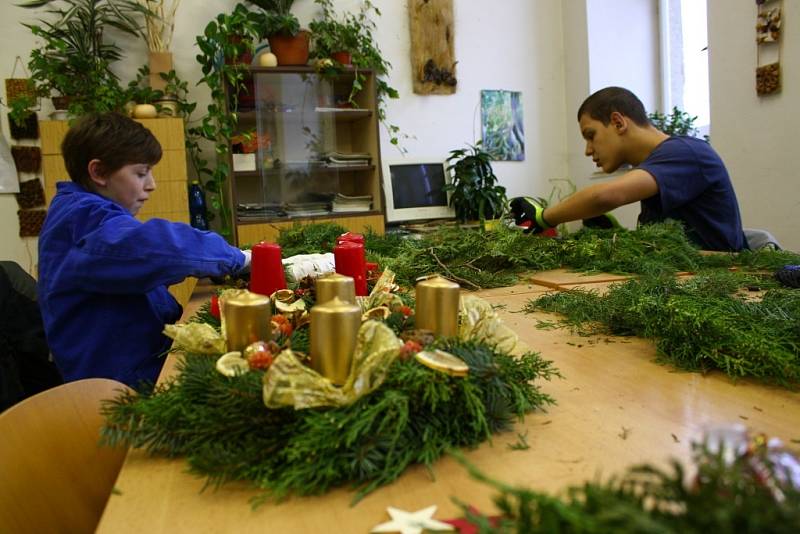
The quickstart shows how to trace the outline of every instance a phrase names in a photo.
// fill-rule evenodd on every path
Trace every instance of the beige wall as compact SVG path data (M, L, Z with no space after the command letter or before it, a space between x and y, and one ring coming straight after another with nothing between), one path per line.
M749 0L709 0L709 38L711 113L711 142L727 164L737 193L745 226L766 229L773 233L785 248L800 252L800 173L792 155L797 149L795 130L800 121L800 3L790 0L784 1L784 27L782 57L783 85L781 93L772 96L758 97L755 92L756 45L754 28L756 15L756 4Z

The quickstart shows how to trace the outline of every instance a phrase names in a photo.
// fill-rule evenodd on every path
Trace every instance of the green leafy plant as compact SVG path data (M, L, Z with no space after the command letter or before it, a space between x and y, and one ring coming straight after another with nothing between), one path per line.
M699 130L694 126L697 116L693 116L686 112L680 110L676 107L673 107L672 111L668 116L657 111L647 115L651 122L656 128L669 135L697 136Z
M361 26L356 22L356 17L351 14L342 20L338 20L330 16L317 20L312 21L309 25L311 32L313 58L331 58L333 53L342 52L352 53L352 51L358 50L360 40ZM327 11L325 15L332 15Z
M293 36L298 34L300 30L299 20L291 11L294 0L247 0L247 2L262 9L264 13L264 22L262 36L273 35L284 35Z
M105 29L110 28L138 37L146 38L139 20L150 12L136 0L35 0L18 5L27 8L49 8L44 11L49 16L31 24L24 23L43 43L40 48L33 50L28 64L37 95L44 97L59 95L70 97L69 111L72 116L79 116L86 113L122 110L126 100L126 95L111 67L113 63L122 58L123 50L104 36Z
M483 150L480 141L474 145L470 145L465 149L458 149L451 151L447 159L449 171L452 171L452 183L445 185L444 190L450 193L450 204L455 210L457 218L461 221L476 220L483 221L500 217L505 209L507 203L505 187L498 185L498 180L491 167L492 156Z

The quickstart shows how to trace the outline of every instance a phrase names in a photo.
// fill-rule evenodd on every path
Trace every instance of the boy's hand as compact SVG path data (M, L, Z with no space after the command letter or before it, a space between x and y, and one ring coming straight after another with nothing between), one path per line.
M523 232L527 234L532 233L537 234L553 227L543 218L544 208L537 200L527 197L516 197L510 200L510 210L513 216L516 224L520 226L527 222L531 225Z

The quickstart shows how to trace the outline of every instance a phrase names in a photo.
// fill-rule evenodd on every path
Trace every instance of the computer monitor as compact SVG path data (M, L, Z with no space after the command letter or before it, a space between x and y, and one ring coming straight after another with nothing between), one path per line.
M434 219L454 218L454 211L449 205L449 194L442 189L444 185L450 183L450 177L445 163L434 158L424 159L415 158L411 160L384 161L383 183L386 200L386 218L388 223Z

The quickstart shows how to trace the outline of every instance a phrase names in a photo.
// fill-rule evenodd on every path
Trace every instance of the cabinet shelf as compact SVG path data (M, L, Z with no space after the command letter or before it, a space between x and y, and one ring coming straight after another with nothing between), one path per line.
M324 214L309 216L297 216L254 218L237 218L237 225L251 225L281 222L290 222L313 220L324 220L342 218L352 218L358 216L380 216L383 212L376 210L371 210L367 211L337 212L329 212Z
M247 171L234 171L233 176L238 179L241 178L259 178L263 176L277 176L287 172L296 172L299 170L315 174L328 173L341 173L356 172L375 171L376 165L360 165L358 166L318 166L294 168L290 167L285 167L270 169Z

